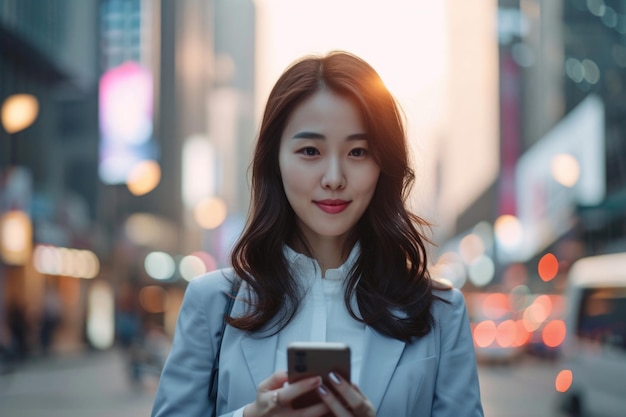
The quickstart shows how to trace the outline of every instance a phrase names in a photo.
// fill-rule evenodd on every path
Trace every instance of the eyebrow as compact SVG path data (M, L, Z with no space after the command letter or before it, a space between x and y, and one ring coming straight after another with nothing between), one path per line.
M323 140L327 138L324 135L319 133L306 131L302 131L295 134L291 139L316 139ZM346 140L368 140L368 135L365 133L356 133L348 136Z

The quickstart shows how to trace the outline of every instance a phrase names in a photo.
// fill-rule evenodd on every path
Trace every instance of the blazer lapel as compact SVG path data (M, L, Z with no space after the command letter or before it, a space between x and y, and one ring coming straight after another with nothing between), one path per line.
M401 356L405 346L405 342L382 335L370 327L366 326L365 333L364 354L359 384L359 388L363 393L372 403L375 409L379 409L381 402Z
M240 343L241 348L244 359L253 381L255 390L258 385L269 376L274 373L275 367L275 360L277 344L278 340L277 335L268 336L264 336L264 330L256 334L251 334L246 332L242 332ZM247 308L247 304L240 299L237 299L234 304L232 314L237 317L242 316ZM243 284L238 293L238 297L242 297L245 292L245 284ZM273 319L266 328L271 328L274 323Z
M260 383L274 373L275 367L275 359L277 344L277 336L262 337L247 336L242 339L241 346L245 360L253 380L256 388Z

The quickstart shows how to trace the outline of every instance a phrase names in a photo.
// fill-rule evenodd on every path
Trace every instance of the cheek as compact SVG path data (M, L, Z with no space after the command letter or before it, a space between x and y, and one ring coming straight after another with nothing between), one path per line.
M370 199L376 188L380 172L377 166L375 169L371 169L365 170L359 175L357 177L356 187L360 190L359 191L365 194L369 194Z
M303 170L301 164L290 162L292 161L282 161L280 166L283 184L287 195L303 193L310 188L310 184L312 180L310 173L307 176L307 172Z

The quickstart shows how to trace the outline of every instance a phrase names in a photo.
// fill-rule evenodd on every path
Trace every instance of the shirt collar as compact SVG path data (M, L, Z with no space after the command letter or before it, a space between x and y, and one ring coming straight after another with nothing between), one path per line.
M300 272L309 272L320 268L316 260L294 250L287 245L284 245L283 254L291 268L295 268ZM325 278L333 280L338 279L343 280L354 266L360 253L360 245L358 241L352 248L348 257L344 263L337 268L327 270Z

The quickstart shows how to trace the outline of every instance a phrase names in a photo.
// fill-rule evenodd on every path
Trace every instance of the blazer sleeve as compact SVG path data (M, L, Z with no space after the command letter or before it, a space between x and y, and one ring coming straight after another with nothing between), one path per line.
M220 333L226 301L225 297L231 286L222 271L216 271L192 280L187 287L179 313L171 350L165 363L159 382L151 415L153 417L206 417L211 415L216 405L208 397L210 377L214 358L217 347L217 338ZM232 417L232 412L224 415Z
M441 333L440 344L440 359L432 408L432 417L484 417L481 401L477 366L472 336L465 301L461 292L457 289L438 293L449 301L449 304L437 302L437 306L435 319Z

